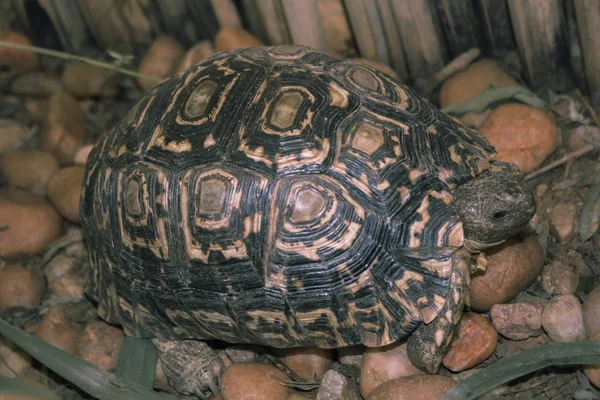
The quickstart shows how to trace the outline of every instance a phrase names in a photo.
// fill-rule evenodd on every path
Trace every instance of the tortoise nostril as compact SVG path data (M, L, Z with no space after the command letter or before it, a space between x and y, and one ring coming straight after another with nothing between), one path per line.
M506 211L502 210L501 211L497 211L491 214L492 219L497 220L503 220L508 214Z

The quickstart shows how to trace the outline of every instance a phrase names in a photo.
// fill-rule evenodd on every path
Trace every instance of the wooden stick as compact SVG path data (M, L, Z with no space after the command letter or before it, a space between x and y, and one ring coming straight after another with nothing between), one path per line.
M447 78L468 67L472 62L478 58L481 53L480 48L473 48L457 57L444 67L432 76L426 79L420 79L416 80L415 85L422 95L426 97L435 91Z
M524 180L530 180L547 172L571 160L582 156L596 150L596 147L590 144L576 151L569 153L563 157L545 166L544 167L525 176Z

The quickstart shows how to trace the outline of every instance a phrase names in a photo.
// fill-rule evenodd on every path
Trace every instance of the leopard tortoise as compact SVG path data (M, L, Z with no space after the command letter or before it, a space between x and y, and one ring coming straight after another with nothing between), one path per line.
M129 336L152 338L171 383L181 392L201 395L217 390L223 362L203 340L216 339L232 343L250 343L278 347L312 346L331 348L354 345L381 346L408 337L408 352L413 364L437 372L467 298L472 256L520 231L536 211L532 194L523 188L517 167L492 160L496 152L483 136L456 123L406 87L378 70L304 47L287 45L222 52L155 86L96 147L88 160L80 208L83 231L90 250L91 272L87 290L99 303L99 313L105 320L122 325Z

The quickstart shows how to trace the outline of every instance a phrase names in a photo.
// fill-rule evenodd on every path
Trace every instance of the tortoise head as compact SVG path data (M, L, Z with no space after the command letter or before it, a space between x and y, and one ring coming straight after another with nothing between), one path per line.
M472 252L477 252L483 249L500 243L517 233L525 227L536 211L536 206L533 194L521 186L522 181L520 171L514 164L501 162L493 161L490 168L471 180L459 186L454 190L453 195L458 214L462 220L465 238L464 242L467 249Z

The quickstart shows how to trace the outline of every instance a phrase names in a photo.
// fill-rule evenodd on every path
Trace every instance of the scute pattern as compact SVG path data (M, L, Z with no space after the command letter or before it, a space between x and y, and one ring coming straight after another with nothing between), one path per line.
M452 203L451 189L481 172L493 151L485 139L448 119L406 88L377 70L294 45L224 52L155 87L92 152L82 192L81 215L93 267L88 291L98 300L102 317L122 324L129 335L147 337L214 339L270 345L336 347L363 343L370 347L390 343L410 333L422 321L429 322L442 310L451 287L452 260L463 239L462 227Z

